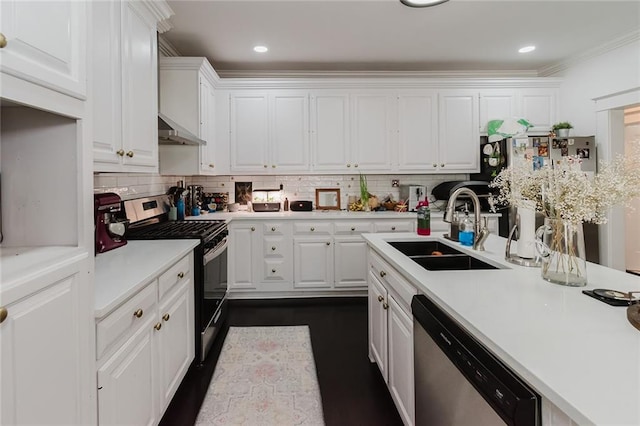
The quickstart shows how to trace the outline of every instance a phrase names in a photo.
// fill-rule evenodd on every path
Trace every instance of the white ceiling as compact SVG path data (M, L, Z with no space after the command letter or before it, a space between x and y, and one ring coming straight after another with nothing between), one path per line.
M634 38L640 33L640 0L612 1L547 0L531 1L509 0L454 0L429 8L409 8L394 0L207 0L203 1L175 0L168 2L176 14L169 20L173 28L162 35L184 56L206 56L217 71L224 75L232 75L234 71L476 71L487 70L519 73L538 72L616 40ZM538 48L530 54L518 54L517 49L530 44ZM267 45L270 50L265 54L257 54L251 49L258 44Z

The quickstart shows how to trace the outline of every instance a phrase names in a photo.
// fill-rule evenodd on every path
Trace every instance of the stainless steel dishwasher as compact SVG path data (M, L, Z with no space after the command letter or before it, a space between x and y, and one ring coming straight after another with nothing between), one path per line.
M511 371L449 316L424 295L413 296L412 309L414 320L414 344L416 425L451 426L483 425L492 426L502 424L524 426L541 424L540 396Z

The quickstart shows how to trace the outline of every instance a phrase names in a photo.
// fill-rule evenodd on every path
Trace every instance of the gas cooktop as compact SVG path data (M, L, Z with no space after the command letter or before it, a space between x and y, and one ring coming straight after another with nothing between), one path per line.
M210 235L215 233L220 229L225 227L225 220L201 221L193 221L172 221L157 223L136 228L130 228L126 235L128 239L203 239Z

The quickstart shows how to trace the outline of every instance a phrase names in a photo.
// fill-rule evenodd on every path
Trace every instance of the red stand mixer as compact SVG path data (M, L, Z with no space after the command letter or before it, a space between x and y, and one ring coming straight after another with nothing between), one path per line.
M94 210L95 216L94 220L95 226L95 253L102 253L122 246L128 244L124 236L129 224L129 220L117 218L116 214L120 212L122 208L120 197L114 193L94 194Z

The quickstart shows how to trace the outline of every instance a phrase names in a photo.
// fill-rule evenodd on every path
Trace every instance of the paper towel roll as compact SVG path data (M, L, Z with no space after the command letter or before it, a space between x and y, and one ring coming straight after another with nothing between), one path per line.
M517 255L521 257L530 259L536 257L535 244L535 210L526 208L518 207L517 209L517 213L519 217L518 228Z

